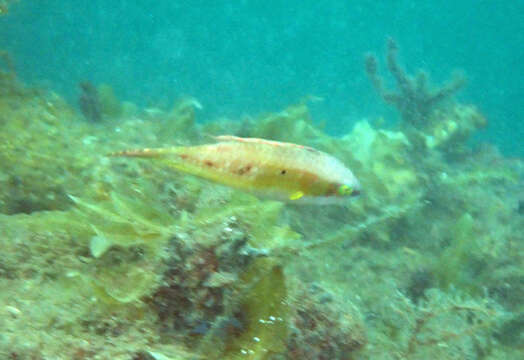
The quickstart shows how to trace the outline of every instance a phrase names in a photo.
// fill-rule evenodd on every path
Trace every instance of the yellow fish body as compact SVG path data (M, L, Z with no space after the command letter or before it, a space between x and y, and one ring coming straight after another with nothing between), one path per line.
M111 156L136 157L155 159L179 171L194 175L218 183L282 201L288 200L302 202L321 203L341 203L343 199L358 195L360 191L360 185L353 173L334 157L312 148L295 144L252 138L243 138L228 135L216 137L218 143L194 146L184 146L168 148L128 150L111 154Z

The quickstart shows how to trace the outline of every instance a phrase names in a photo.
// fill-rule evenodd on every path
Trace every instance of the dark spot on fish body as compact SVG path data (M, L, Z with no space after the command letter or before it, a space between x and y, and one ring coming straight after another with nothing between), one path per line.
M246 174L251 171L252 167L251 163L238 169L236 172L238 175L242 175Z
M335 196L337 192L338 186L339 185L334 184L330 184L326 190L325 195L327 197Z
M204 163L206 166L210 167L214 167L214 163L213 162L209 160L205 160Z
M288 172L286 171L288 170L285 169L281 170L280 174L283 175L284 175Z

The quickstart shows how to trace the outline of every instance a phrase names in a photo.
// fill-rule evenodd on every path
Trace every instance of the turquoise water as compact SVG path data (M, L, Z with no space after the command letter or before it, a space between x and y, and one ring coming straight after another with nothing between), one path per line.
M358 118L386 115L388 121L394 122L397 116L374 92L363 70L363 56L367 51L375 52L383 59L386 37L396 38L401 50L401 61L411 73L420 67L430 72L435 83L445 81L455 69L463 69L469 80L468 85L459 95L460 101L476 104L488 118L489 128L477 137L495 143L506 155L515 156L524 154L524 148L520 143L524 136L523 106L524 50L524 1L499 2L467 0L443 2L397 1L273 1L269 4L265 1L109 1L96 0L83 2L50 0L44 1L21 1L10 6L10 15L0 18L0 47L10 51L16 62L19 75L30 83L44 83L74 102L77 96L77 82L87 80L112 84L119 97L143 105L169 104L180 95L190 95L199 99L206 109L201 118L242 115L277 110L309 94L323 97L324 101L313 106L315 118L327 120L328 130L334 134L347 131Z

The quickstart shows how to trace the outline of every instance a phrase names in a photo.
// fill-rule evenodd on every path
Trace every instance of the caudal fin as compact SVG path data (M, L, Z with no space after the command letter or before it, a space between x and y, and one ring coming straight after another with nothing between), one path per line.
M113 157L128 157L149 158L160 158L164 157L169 154L175 152L173 148L156 149L150 148L144 148L140 149L130 149L111 153L106 156Z

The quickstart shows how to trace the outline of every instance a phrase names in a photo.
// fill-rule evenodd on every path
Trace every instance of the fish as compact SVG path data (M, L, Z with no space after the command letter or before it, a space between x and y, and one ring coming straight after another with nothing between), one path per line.
M320 204L343 204L350 198L358 196L361 192L361 185L350 169L333 156L313 148L297 144L256 138L246 138L229 135L214 136L216 143L190 146L179 146L163 148L147 148L127 150L108 154L112 157L140 158L154 160L175 170L266 198L286 202Z

